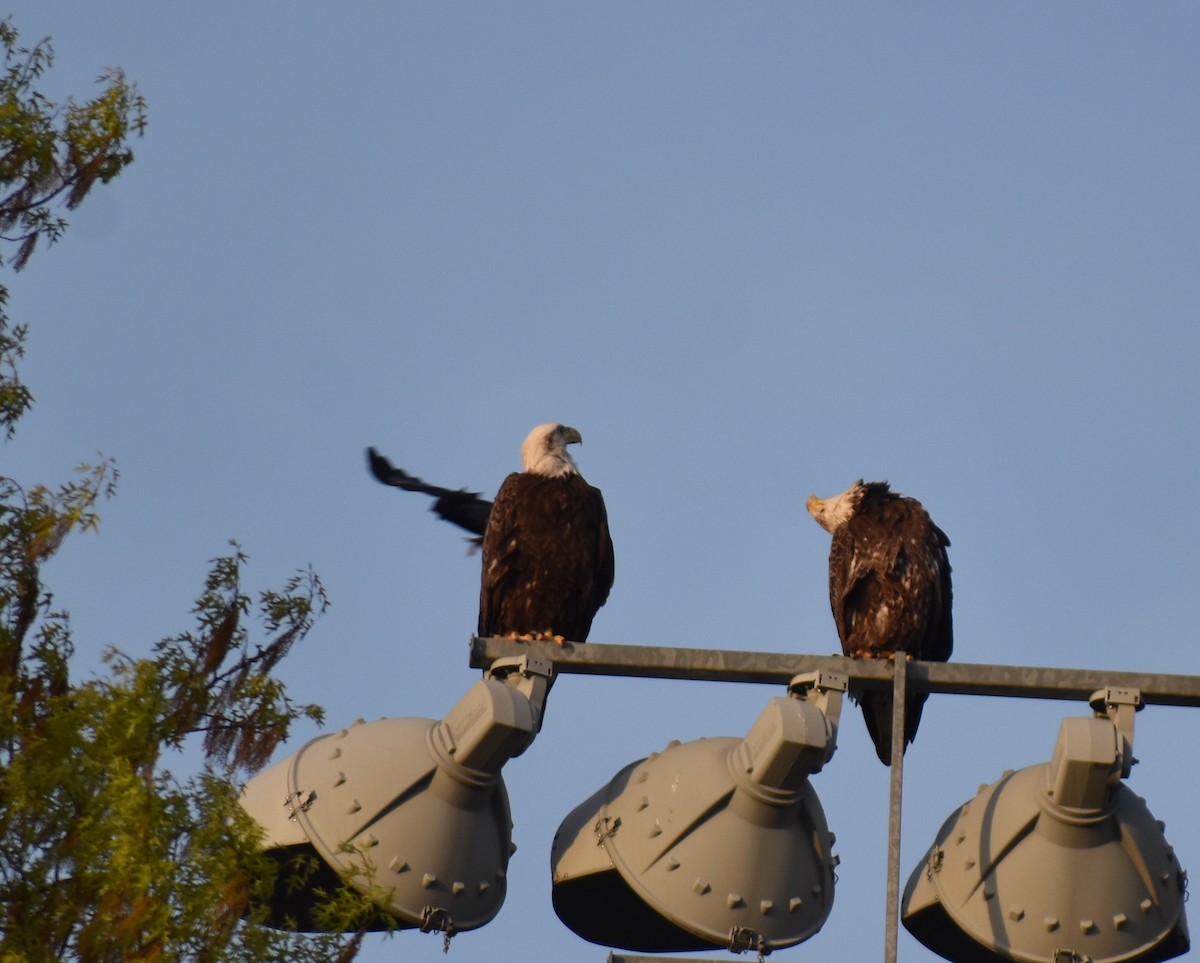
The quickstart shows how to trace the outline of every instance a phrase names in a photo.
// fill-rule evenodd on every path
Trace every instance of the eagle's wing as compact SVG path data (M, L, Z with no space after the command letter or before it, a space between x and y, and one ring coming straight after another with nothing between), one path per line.
M951 567L946 549L950 544L950 540L938 526L930 521L930 557L935 559L936 570L935 577L937 590L930 618L934 623L930 637L926 642L919 657L931 661L949 661L953 647Z
M615 577L615 560L613 544L609 528L605 504L600 490L592 486L591 490L601 521L597 542L596 578L595 582L594 601L596 609L604 605L614 583Z
M515 630L503 627L513 616L504 603L510 599L514 586L519 585L523 577L524 569L517 533L519 501L515 493L522 476L514 472L505 480L498 493L483 540L484 567L481 576L481 589L477 632L482 637L513 631L531 631L527 629Z
M880 575L881 561L877 547L861 539L857 539L843 527L834 536L831 548L830 567L830 602L843 651L847 655L854 655L868 651L875 651L884 637L877 630L881 590Z
M482 498L479 493L471 492L461 489L456 490L428 484L421 479L393 466L388 459L371 447L367 449L368 465L371 474L381 483L408 491L420 492L435 497L432 509L443 519L457 525L476 536L472 541L478 544L487 527L488 518L492 509L492 502Z

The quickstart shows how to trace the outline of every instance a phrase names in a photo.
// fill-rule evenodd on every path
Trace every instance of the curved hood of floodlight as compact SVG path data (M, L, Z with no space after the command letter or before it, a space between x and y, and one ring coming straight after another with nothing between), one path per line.
M527 744L537 724L527 699L498 681L479 681L444 721L401 717L364 723L310 741L296 753L255 777L244 789L241 804L265 830L265 850L286 868L318 855L317 877L304 886L280 884L269 908L271 925L285 925L290 918L305 930L324 930L320 918L312 914L314 885L329 890L343 881L363 893L400 927L451 933L483 926L497 914L505 898L512 825L508 797L499 771L504 761Z
M945 822L928 856L917 867L908 881L901 910L905 927L922 943L945 958L985 961L1018 960L1027 963L1080 960L1102 963L1166 960L1186 951L1189 942L1183 912L1185 876L1145 802L1126 786L1096 783L1090 790L1077 780L1074 805L1060 805L1057 798L1072 788L1051 762L1008 773L997 782L984 787ZM1077 804L1090 793L1092 804Z
M323 859L352 876L350 882L367 895L383 899L386 910L417 927L439 910L448 914L457 930L473 929L493 919L503 902L511 840L511 819L506 791L498 777L449 771L439 764L432 744L437 725L434 720L402 718L365 723L309 743L296 755L288 787L298 798L318 786L312 805L298 807L295 818Z
M628 766L566 818L555 837L552 855L554 908L562 921L581 937L600 944L638 951L671 952L716 947L768 951L800 942L819 930L831 910L834 888L833 840L817 795L801 773L791 790L766 790L745 777L742 738L713 738L685 744L673 743L665 750Z

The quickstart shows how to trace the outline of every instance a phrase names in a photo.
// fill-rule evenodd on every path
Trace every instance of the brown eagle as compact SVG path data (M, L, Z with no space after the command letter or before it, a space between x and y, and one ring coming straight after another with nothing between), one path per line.
M614 555L602 493L584 480L565 446L583 441L577 429L550 422L535 427L521 445L523 472L508 475L497 494L484 531L478 635L585 642L598 609L605 603L614 580Z
M845 656L886 659L899 654L921 660L948 661L953 646L951 568L946 550L950 542L918 501L892 492L886 482L864 483L861 479L841 494L825 500L812 496L807 500L807 510L832 536L829 564L829 585L831 608ZM891 762L893 700L890 691L863 691L857 697L878 756L886 766ZM914 740L927 694L922 692L906 698L904 746Z

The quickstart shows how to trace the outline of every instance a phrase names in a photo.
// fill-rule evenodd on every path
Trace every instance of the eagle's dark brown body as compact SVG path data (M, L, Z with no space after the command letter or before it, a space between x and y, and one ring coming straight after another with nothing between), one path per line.
M605 603L614 580L614 556L603 496L575 471L553 477L527 471L509 475L496 496L484 536L478 636L529 635L580 642L586 641L596 612Z
M829 565L829 586L831 607L844 654L855 657L885 658L894 655L905 655L919 660L948 661L953 647L951 568L946 551L949 541L918 501L891 492L886 482L859 483L834 500L810 499L810 511L832 535ZM892 737L892 693L871 690L858 695L869 733L881 761L890 765ZM904 746L914 739L927 695L921 692L906 699Z

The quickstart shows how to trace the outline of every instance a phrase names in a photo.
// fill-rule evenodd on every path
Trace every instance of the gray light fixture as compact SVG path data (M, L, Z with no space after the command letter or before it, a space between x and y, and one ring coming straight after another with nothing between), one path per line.
M240 802L264 829L266 850L281 865L267 923L283 927L290 921L303 930L324 930L316 891L349 884L375 902L391 927L440 931L449 934L482 926L497 914L506 896L506 872L512 847L509 803L500 771L506 761L526 750L538 731L545 692L552 670L548 663L524 657L499 661L442 720L403 718L358 723L337 733L318 737L248 782ZM298 886L290 870L299 863L318 867L305 886Z
M837 727L847 678L827 671L794 678L787 697L772 698L745 738L716 738L676 744L628 766L566 818L556 834L552 849L553 903L557 915L573 932L592 942L628 950L670 952L707 948L768 952L803 941L818 931L831 910L834 892L834 838L808 776L819 771L835 752Z
M1133 716L1141 701L1136 690L1109 688L1093 695L1094 717L1064 719L1051 762L1008 773L980 791L945 822L930 852L909 878L902 904L903 924L921 942L947 960L986 963L1010 959L1028 963L1151 963L1187 952L1189 940L1183 909L1186 876L1145 802L1121 782L1133 766Z

